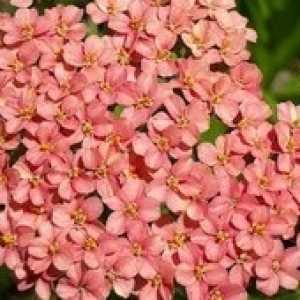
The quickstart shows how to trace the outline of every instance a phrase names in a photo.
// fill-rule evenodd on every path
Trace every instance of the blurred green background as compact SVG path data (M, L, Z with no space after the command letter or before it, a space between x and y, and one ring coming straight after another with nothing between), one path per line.
M258 34L258 42L250 47L253 54L252 60L257 64L263 73L264 77L263 88L266 100L274 108L276 104L281 101L290 100L300 104L300 0L238 0L238 8L242 15L246 16L249 20L251 27L255 28ZM17 293L14 282L7 270L0 268L0 300L31 300L36 299L32 291L24 293ZM55 5L59 3L66 4L72 4L84 7L89 0L36 0L34 5L42 11L46 7ZM300 289L296 292L281 291L277 297L271 298L278 300L300 300ZM0 0L0 11L13 11L9 5L7 0ZM268 299L251 288L251 293L250 300ZM174 297L177 300L182 300L186 299L183 289L177 288ZM119 299L115 295L111 295L111 300ZM95 30L95 27L91 27L91 31Z

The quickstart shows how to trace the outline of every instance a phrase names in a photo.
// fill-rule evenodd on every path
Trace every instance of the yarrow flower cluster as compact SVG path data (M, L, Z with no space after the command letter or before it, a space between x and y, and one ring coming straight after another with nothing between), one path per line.
M0 14L0 165L1 169L0 184L0 263L13 271L21 291L34 287L40 299L50 299L52 291L65 300L105 300L112 291L124 298L135 296L142 300L171 300L176 285L184 286L189 300L247 300L247 287L254 280L258 289L268 296L276 294L280 288L297 289L300 278L300 238L295 242L300 209L300 109L291 102L278 104L278 122L270 122L271 110L263 100L260 87L261 75L256 66L248 62L247 43L256 41L255 32L247 27L247 20L236 12L234 0L96 0L86 6L86 13L101 29L105 28L105 35L88 35L83 19L84 11L74 6L58 6L47 10L41 16L35 9L28 8L33 2L11 0L13 4L20 7L13 16ZM218 137L214 143L203 142L202 135L209 129L211 118L219 118L228 128L228 132Z

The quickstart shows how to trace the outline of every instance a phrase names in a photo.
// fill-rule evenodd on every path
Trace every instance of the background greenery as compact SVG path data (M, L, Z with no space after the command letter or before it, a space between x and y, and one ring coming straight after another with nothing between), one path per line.
M274 108L279 101L292 100L296 103L300 103L300 0L238 0L238 8L241 13L249 18L252 27L256 29L258 33L258 42L251 46L253 56L253 60L263 72L264 78L263 86L265 97L269 104ZM32 291L24 293L17 293L14 282L9 272L5 268L0 268L0 300L31 300L36 299ZM64 4L72 4L83 7L90 0L35 0L35 5L41 11L46 7L53 6L59 3ZM212 140L220 133L224 131L224 129L217 119L215 120L205 138L207 140ZM276 300L300 300L300 290L293 292L281 291L278 296L271 299ZM255 300L268 299L252 288L250 292L251 295L249 300ZM13 12L13 8L10 7L7 0L0 0L0 11L8 11ZM184 292L181 288L177 288L174 297L177 300L182 300L186 299ZM97 28L89 24L91 32L97 32ZM112 300L120 299L114 295L109 298ZM54 296L52 300L57 300Z

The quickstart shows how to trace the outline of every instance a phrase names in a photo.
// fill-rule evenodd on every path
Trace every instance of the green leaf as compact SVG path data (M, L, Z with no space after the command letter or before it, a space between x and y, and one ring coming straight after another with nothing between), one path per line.
M280 291L277 295L272 297L268 297L264 295L258 291L253 289L249 294L248 300L299 300L300 298L300 290L294 291L280 290Z
M300 95L300 75L298 74L296 74L293 76L284 84L275 91L277 96L281 98L288 98Z
M265 98L265 102L269 105L272 111L272 115L270 119L271 122L276 122L277 118L277 105L278 103L274 95L269 91L265 90L264 93Z
M122 113L124 109L124 106L123 106L119 104L115 106L113 111L113 115L117 118L120 118Z
M86 23L87 30L87 34L90 35L98 35L99 31L98 33L98 26L89 18Z
M210 128L205 132L200 135L199 140L201 142L205 142L214 143L217 137L224 134L228 131L229 128L218 118L214 116L212 116L210 122Z
M10 289L13 285L13 281L12 278L11 273L8 269L4 267L0 267L0 294L2 294L6 291Z

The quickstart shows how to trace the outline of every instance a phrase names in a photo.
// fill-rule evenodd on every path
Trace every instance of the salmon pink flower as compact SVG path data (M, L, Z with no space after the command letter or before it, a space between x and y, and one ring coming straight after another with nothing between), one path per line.
M45 10L45 16L51 26L51 31L50 31L52 35L57 35L61 37L66 40L79 41L83 39L86 33L86 29L83 23L79 22L82 20L83 10L75 6L71 5L65 6L59 5L53 8Z
M93 270L89 270L82 267L79 262L70 268L67 273L67 277L60 279L56 288L56 292L58 296L65 300L78 299L106 299L103 295L104 285L104 275L101 269Z
M137 52L143 56L142 64L143 64L145 69L145 65L155 65L156 71L159 76L168 77L173 76L177 73L177 69L175 64L175 60L172 57L171 49L174 47L176 41L173 39L172 35L166 35L162 37L158 36L154 38L154 40L150 39L144 40L140 40L136 42L134 47Z
M129 229L132 223L139 222L147 222L145 223L156 221L160 216L160 207L158 202L150 197L146 197L144 190L144 183L139 180L128 180L118 192L116 196L111 197L103 199L103 201L110 209L114 211L109 217L106 223L106 227L109 232L117 235L121 235Z
M81 73L74 71L67 70L65 66L61 62L55 65L54 71L55 79L48 83L48 95L52 100L57 101L67 96L71 95L75 95L82 90L82 88L86 85L87 81L86 76Z
M150 123L156 130L161 131L167 130L174 136L181 136L181 139L178 140L178 144L182 144L188 147L194 146L197 142L200 134L204 132L208 129L209 125L208 111L207 106L200 102L194 102L188 105L178 96L173 95L173 96L166 100L164 104L170 116L163 112L159 112L151 119ZM196 114L195 112L199 112Z
M272 196L272 192L280 191L286 189L286 182L284 179L283 175L279 174L276 170L275 164L272 160L268 159L256 159L253 163L247 166L243 173L248 183L247 189L248 193L254 195L258 196L262 196L267 203L273 203Z
M292 248L285 250L281 241L277 239L274 243L274 246L271 252L266 256L260 259L256 262L255 271L258 278L256 282L256 287L262 292L268 296L272 296L276 294L280 287L291 290L297 289L300 276L298 269L300 262L300 251L295 248Z
M166 300L172 298L172 293L174 274L174 270L173 266L169 263L164 261L159 258L154 258L148 266L142 269L141 273L141 277L145 280L145 284L139 291L139 300L146 299L156 300L159 299Z
M220 261L227 253L228 245L233 242L233 240L235 233L233 229L227 221L215 220L213 218L209 219L209 215L206 219L200 221L200 227L194 231L191 235L191 241L204 247L204 252L206 257L209 261L216 262Z
M28 151L26 153L26 159L34 165L42 165L45 161L50 162L54 154L60 156L64 154L64 152L68 150L69 146L67 143L65 138L60 134L58 126L54 123L50 122L44 122L40 124L40 125L35 134L34 139L26 138L23 139L23 144L27 147Z
M85 42L76 42L72 41L65 45L63 51L63 55L65 62L72 66L79 67L89 68L96 67L101 61L101 64L105 64L103 57L105 54L105 40L93 35L86 38Z
M278 104L277 111L278 109L277 113L279 121L282 121L288 124L292 127L298 127L300 122L300 107L298 106L296 106L290 101L287 102Z
M17 7L22 8L26 8L32 5L33 1L34 0L10 0L10 4Z
M113 17L127 10L129 5L131 1L127 0L95 0L95 2L91 3L88 4L86 8L87 12L90 16L94 23L99 24L100 24L104 23L108 21Z
M115 16L110 17L108 24L109 28L121 34L127 35L128 40L130 44L135 41L135 39L145 35L145 31L146 25L151 19L152 14L152 10L150 10L148 5L144 1L134 0L128 4L128 15L123 13L116 14Z
M235 214L232 219L232 222L237 229L240 230L237 234L235 239L238 247L245 251L253 250L259 256L265 256L272 247L273 241L273 236L281 236L285 234L287 229L288 224L282 219L276 218L270 215L270 209L264 206L260 206L254 211L245 215L244 213Z
M16 11L15 16L7 21L4 28L5 34L3 40L5 44L10 45L14 45L18 43L31 43L33 39L37 39L44 34L50 29L49 23L46 22L46 18L43 16L39 16L37 10L33 9L21 8Z
M18 237L15 231L15 225L13 221L9 216L6 209L6 211L0 213L0 264L2 265L5 263L9 268L13 270L17 268L21 263L21 259L20 254L18 250Z
M209 287L214 286L220 285L226 280L228 275L226 271L220 264L216 263L210 263L206 262L200 249L195 250L193 255L187 256L183 262L177 267L175 275L177 282L184 286L187 292L188 298L193 300L205 298L209 291Z
M80 157L79 153L74 155L70 154L63 158L57 157L53 158L50 162L51 166L51 171L47 174L47 178L51 184L57 187L57 191L60 197L67 200L71 200L75 196L78 194L86 195L93 192L95 189L94 183L88 173L81 167L80 162Z
M207 51L218 43L222 36L222 33L214 21L200 20L192 27L191 32L182 32L182 39L186 45L190 48L195 57L200 57Z
M16 77L16 80L22 83L26 82L29 78L29 74L28 74L30 67L36 63L39 57L39 52L37 48L36 48L34 44L30 43L31 44L25 44L21 46L18 50L9 50L5 48L0 50L0 68L9 74L9 77Z
M117 99L122 98L126 98L127 94L126 88L123 89L124 85L126 86L127 80L127 72L126 68L117 64L114 64L110 66L105 68L94 68L89 72L84 72L91 84L83 91L83 96L86 102L91 103L97 95L103 104L107 105L111 105L117 102ZM123 93L125 94L123 97Z
M40 225L38 230L39 236L32 240L28 248L28 252L30 256L29 261L30 266L34 273L38 274L46 270L53 264L56 269L63 271L67 271L71 266L73 261L72 256L72 244L68 242L62 232L57 233L55 229L49 222L45 222Z
M97 223L98 218L99 218L103 211L103 205L101 201L98 197L95 196L93 197L75 199L70 202L59 205L53 208L53 213L52 220L55 225L65 229L71 227L75 226L81 227L79 226L84 226L91 223L92 224Z
M157 83L155 79L155 74L146 72L142 72L137 78L136 83L127 85L128 92L125 95L124 91L122 94L124 97L119 99L118 103L126 106L121 116L134 124L137 127L145 123L152 113L156 110L162 105L163 101L172 95L172 90L168 85L161 83Z
M216 147L208 143L203 143L199 145L197 150L198 152L198 157L201 161L209 166L215 167L220 166L224 168L230 174L236 176L241 173L245 165L245 161L243 160L243 156L238 154L231 154L232 149L232 144L233 140L230 135L225 136L221 136L217 138L216 143Z
M18 172L14 169L9 167L8 164L9 161L7 155L4 153L0 153L0 200L0 204L5 205L9 204L10 196L10 191L15 187L19 180Z
M8 134L13 134L17 133L23 129L25 129L30 133L34 133L38 126L37 124L33 122L33 119L36 115L36 104L38 97L33 89L27 87L20 90L16 91L16 93L9 98L6 106L1 108L0 115L6 120L5 127Z
M14 166L14 168L19 174L20 179L13 190L13 199L16 203L23 204L29 201L36 206L40 206L44 204L48 190L48 185L45 180L44 176L46 168L43 165L38 167L32 167L23 161L18 161Z

